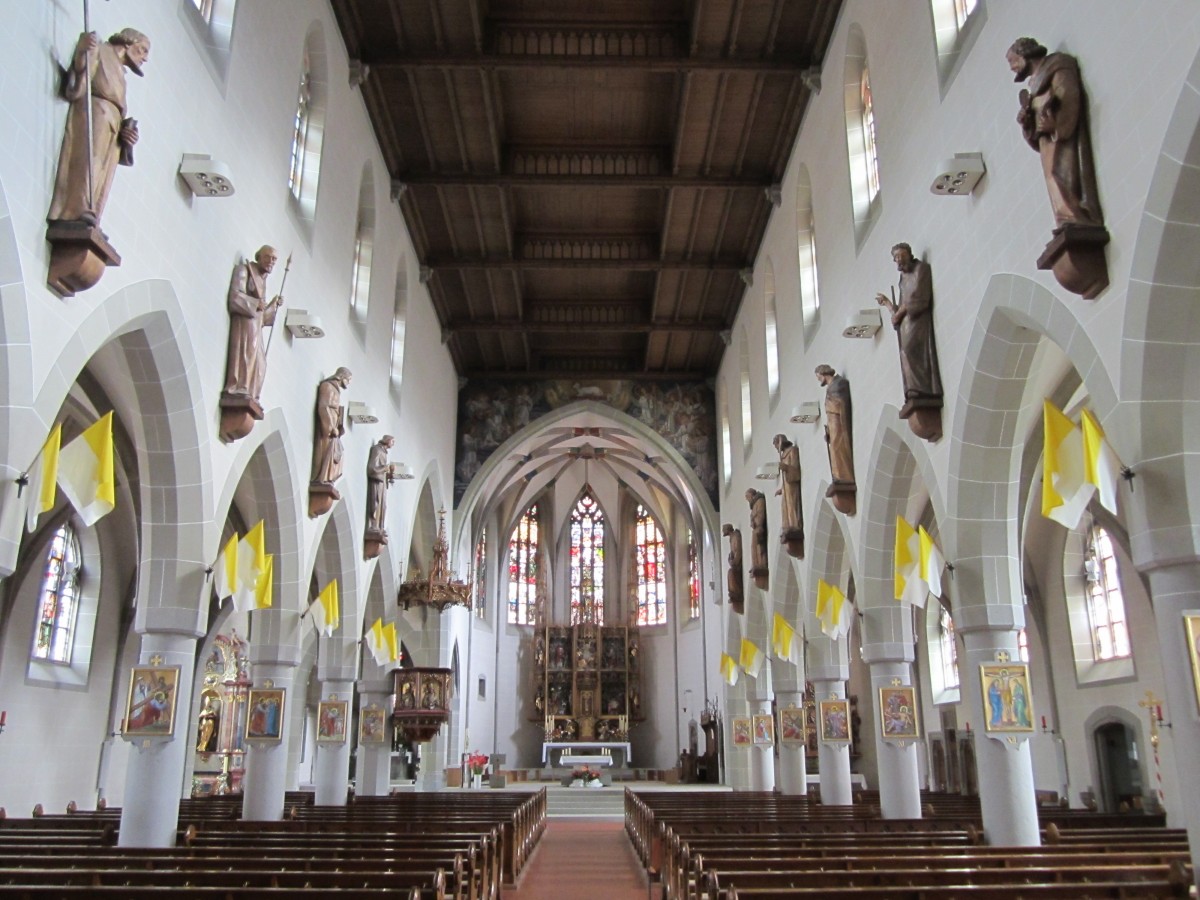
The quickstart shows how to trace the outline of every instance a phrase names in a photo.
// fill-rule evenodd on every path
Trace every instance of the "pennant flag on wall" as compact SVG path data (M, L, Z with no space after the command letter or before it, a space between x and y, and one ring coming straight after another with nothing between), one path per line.
M227 542L214 568L214 584L218 600L222 601L235 595L238 585L238 557L239 537L235 531Z
M796 633L794 629L780 614L775 613L773 618L772 637L772 649L778 659L789 662L795 665L799 665L798 643L796 639Z
M112 412L110 411L87 429L78 437L61 449L58 460L57 482L86 526L91 526L115 507L114 454L112 432Z
M946 565L944 558L939 549L922 525L919 530L920 558L919 556L920 577L927 589L927 593L937 598L941 597L943 592L941 578L941 574ZM919 606L923 608L925 604L925 597L923 593Z
M1117 490L1118 478L1123 467L1115 452L1107 440L1103 428L1090 410L1085 409L1082 414L1082 429L1084 453L1085 480L1095 487L1101 505L1111 513L1117 514Z
M720 660L720 670L724 680L728 685L732 686L737 684L739 676L738 666L735 660L728 654L722 652Z
M740 665L750 677L757 678L761 670L764 659L764 653L750 640L743 638L741 642L740 655Z
M391 621L383 630L384 645L386 649L387 656L385 662L395 662L399 660L400 654L398 637L395 623Z
M318 635L323 633L328 636L332 636L334 630L338 627L340 620L339 598L337 580L333 579L324 588L310 606L308 611L314 628Z
M377 665L386 665L388 650L381 617L375 621L365 635L366 644Z
M26 530L30 532L35 530L39 516L53 509L56 500L57 476L61 444L61 425L56 425L52 430L42 448L38 462L31 474L29 504L27 510Z
M1086 479L1082 431L1049 400L1044 400L1044 440L1042 514L1070 529L1077 526L1095 489Z
M850 618L845 597L838 587L829 584L822 579L818 583L817 617L821 623L821 631L831 638L837 638L849 632L850 624Z
M237 575L236 588L232 596L235 608L239 613L257 607L258 603L260 583L267 564L263 523L261 519L238 543Z
M273 602L273 554L267 554L263 571L255 586L255 608L260 609L272 608Z
M894 555L894 599L922 607L925 603L925 586L920 583L919 569L920 557L920 540L917 532L902 516L897 516Z

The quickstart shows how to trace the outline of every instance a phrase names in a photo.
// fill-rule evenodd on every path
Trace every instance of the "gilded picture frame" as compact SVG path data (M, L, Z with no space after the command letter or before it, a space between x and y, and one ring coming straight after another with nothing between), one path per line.
M753 744L752 733L752 721L750 717L734 717L732 721L733 733L733 742L735 746L749 746Z
M779 710L779 740L782 745L804 745L807 740L804 710L800 708L789 707Z
M760 745L772 746L774 743L774 717L769 713L765 714L757 714L753 716L753 744Z
M244 737L248 741L276 742L281 740L282 736L285 701L285 690L276 688L252 688L249 692Z
M980 665L980 680L984 714L985 732L990 733L1033 733L1035 719L1027 664L1007 662Z
M347 726L349 702L345 700L325 700L318 703L316 740L320 743L344 743L347 738Z
M820 700L819 707L820 739L826 743L850 743L851 739L850 726L850 708L848 699L835 699Z
M360 709L358 739L359 744L365 745L385 744L387 739L386 715L383 709L374 703L364 708Z
M178 700L177 693L181 669L177 666L134 666L131 671L127 701L122 730L123 735L128 738L173 738Z
M881 734L884 739L917 740L920 735L919 720L915 688L911 686L879 687L879 710Z

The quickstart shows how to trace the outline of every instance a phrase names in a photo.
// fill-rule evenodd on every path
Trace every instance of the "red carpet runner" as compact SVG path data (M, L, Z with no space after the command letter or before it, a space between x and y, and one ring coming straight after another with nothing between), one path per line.
M647 900L647 879L620 821L569 821L550 819L545 833L515 889L505 889L502 893L504 900ZM659 888L655 884L655 898Z

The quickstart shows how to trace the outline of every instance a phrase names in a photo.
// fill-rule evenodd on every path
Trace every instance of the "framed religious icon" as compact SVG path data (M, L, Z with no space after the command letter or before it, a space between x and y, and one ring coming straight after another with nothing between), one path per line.
M1192 610L1184 613L1183 617L1189 657L1191 661L1194 691L1197 699L1198 706L1200 706L1200 611Z
M882 735L884 739L918 739L919 735L915 690L912 686L900 686L896 687L880 687L879 692L879 710Z
M253 689L249 691L245 732L245 740L272 741L281 741L285 694L285 690L273 688Z
M1028 666L1024 664L1007 662L1003 663L982 664L980 668L982 697L985 711L985 730L989 733L1033 733L1034 715L1028 677Z
M804 710L792 707L779 710L779 736L781 745L805 745L806 739L804 716Z
M137 666L132 669L124 720L123 735L127 737L173 737L177 704L177 691L180 673L180 667L146 666Z
M320 742L341 743L347 739L348 700L326 700L318 703L317 730L316 740Z
M774 720L773 715L769 714L757 714L753 716L753 743L757 745L773 745L774 741Z
M819 708L820 740L824 742L835 743L849 743L851 739L850 730L850 709L848 700L835 698L820 701Z
M749 746L753 743L752 734L752 721L750 717L733 717L733 742L735 746Z
M364 745L379 744L385 744L387 735L386 724L386 717L383 709L374 703L360 710L359 719L359 743Z

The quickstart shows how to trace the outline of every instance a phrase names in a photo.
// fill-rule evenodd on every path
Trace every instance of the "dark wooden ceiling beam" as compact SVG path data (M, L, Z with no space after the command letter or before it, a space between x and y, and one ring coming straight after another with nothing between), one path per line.
M700 332L716 333L726 328L726 323L720 320L713 319L693 322L546 322L519 320L465 321L452 322L442 328L444 333L461 334L480 332L522 332L536 334L551 334L583 332L601 334L695 333Z
M705 260L701 259L679 260L633 259L476 259L449 257L444 259L431 258L424 264L434 272L472 269L527 270L615 270L651 272L664 270L679 271L719 271L740 272L751 264L745 260Z
M411 187L426 186L446 187L450 186L487 187L559 190L572 187L613 187L651 189L714 188L737 190L764 190L774 183L770 177L746 176L685 176L665 174L635 174L615 173L588 174L578 173L556 174L537 174L427 173L410 173L397 177L399 181Z
M379 53L370 55L363 61L379 70L397 69L413 71L446 69L512 71L536 70L543 71L588 69L593 70L611 69L656 72L701 72L800 75L813 65L812 58L772 59L683 56L551 55L535 54L521 55L485 54L468 56L456 55L412 55Z
M463 371L463 377L470 379L515 380L624 380L698 382L703 380L695 370L671 370L649 371L632 366L624 367L585 369L564 368L560 369L507 369L469 368Z

